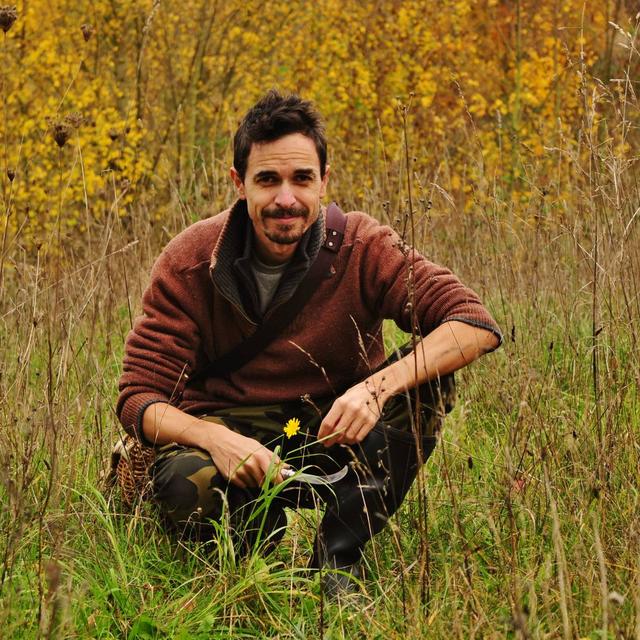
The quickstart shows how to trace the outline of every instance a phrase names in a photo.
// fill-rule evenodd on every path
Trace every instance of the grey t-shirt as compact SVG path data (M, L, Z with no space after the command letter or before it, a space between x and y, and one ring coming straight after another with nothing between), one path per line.
M289 263L288 262L277 265L268 265L259 260L254 254L251 260L251 268L256 282L260 306L260 312L264 314L276 291L281 278Z

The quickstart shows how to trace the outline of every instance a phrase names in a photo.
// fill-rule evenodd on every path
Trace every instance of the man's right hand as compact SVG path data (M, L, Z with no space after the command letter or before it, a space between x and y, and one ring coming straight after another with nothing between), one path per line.
M166 403L154 403L145 410L142 423L144 434L147 440L159 445L175 442L182 445L201 448L209 453L219 472L232 483L242 488L262 486L271 465L277 466L271 480L276 484L284 481L278 469L282 464L278 456L255 440L244 436L229 429L219 420L205 421L190 415Z
M236 485L243 488L261 486L265 481L269 468L275 465L276 469L272 476L272 481L277 484L283 481L279 469L281 462L278 456L255 440L234 432L227 428L218 426L219 430L209 439L206 449L210 454L218 471L226 478Z

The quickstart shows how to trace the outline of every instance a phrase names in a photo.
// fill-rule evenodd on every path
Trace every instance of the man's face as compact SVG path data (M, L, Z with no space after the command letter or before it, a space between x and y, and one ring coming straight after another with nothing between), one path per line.
M249 155L244 182L235 170L231 168L231 176L237 189L239 197L246 200L249 214L256 234L258 257L265 262L273 264L285 262L291 258L299 241L304 233L317 219L320 207L320 199L324 196L328 179L328 166L322 179L320 175L320 163L314 142L302 134L295 132L272 142L253 144Z

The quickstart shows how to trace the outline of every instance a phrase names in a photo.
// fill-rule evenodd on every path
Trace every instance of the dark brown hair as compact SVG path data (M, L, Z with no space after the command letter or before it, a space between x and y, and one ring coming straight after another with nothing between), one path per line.
M282 95L275 89L270 89L247 113L241 122L234 137L234 166L240 177L244 181L249 156L252 144L273 141L290 134L300 133L310 138L314 143L319 157L321 178L326 173L327 146L324 123L320 115L311 102L305 100L294 94Z

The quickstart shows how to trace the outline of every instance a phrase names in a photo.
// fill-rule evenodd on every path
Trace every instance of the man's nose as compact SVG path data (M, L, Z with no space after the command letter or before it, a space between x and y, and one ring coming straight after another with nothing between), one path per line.
M296 199L290 187L287 183L283 182L281 186L276 195L275 204L280 207L287 208L293 207L296 203Z

